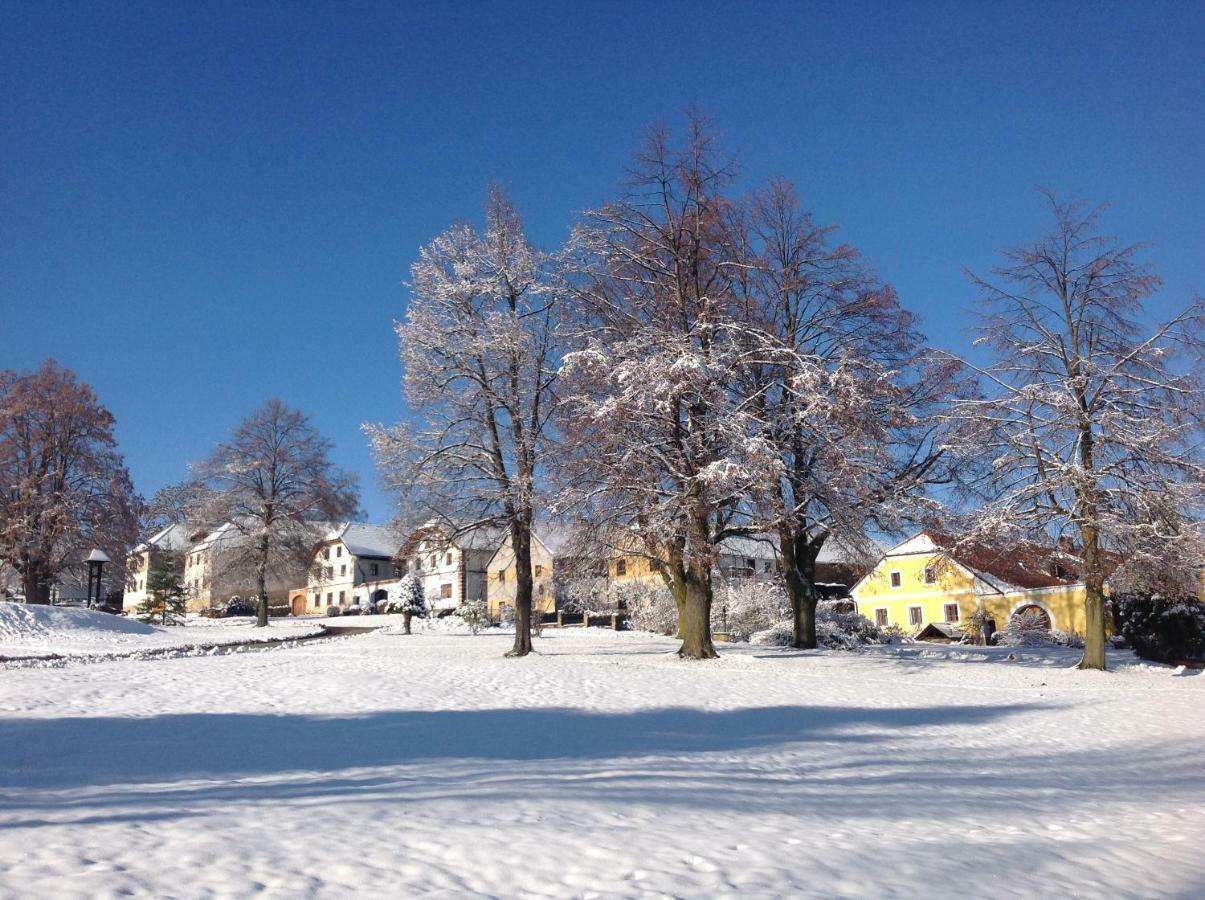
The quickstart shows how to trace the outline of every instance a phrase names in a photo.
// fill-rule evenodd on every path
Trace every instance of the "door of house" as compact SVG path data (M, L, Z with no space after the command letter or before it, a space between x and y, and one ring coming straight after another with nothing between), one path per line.
M292 601L292 614L295 616L300 616L305 614L306 608L306 594L297 594Z

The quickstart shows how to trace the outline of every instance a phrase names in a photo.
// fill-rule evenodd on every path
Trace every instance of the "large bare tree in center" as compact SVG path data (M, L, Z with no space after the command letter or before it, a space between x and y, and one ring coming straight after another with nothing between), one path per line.
M560 358L557 284L550 258L528 242L519 215L499 189L489 193L483 234L468 225L453 226L424 247L412 270L406 321L397 325L407 402L418 419L388 427L366 425L384 478L399 494L403 519L412 527L435 521L445 541L482 527L501 527L509 534L516 566L515 637L509 656L526 656L530 651L533 584L530 535L540 507L542 469L549 451Z
M354 514L359 505L356 477L338 470L329 458L331 443L316 430L309 417L274 398L241 422L229 441L219 445L198 470L205 487L206 513L211 520L228 522L235 535L223 548L221 567L253 570L259 598L257 628L268 625L268 578L275 570L303 570L332 523Z
M966 457L983 460L981 526L988 531L1007 529L1069 536L1079 551L1085 588L1085 648L1080 668L1105 669L1105 583L1109 548L1161 566L1161 547L1179 539L1179 517L1200 511L1205 471L1201 456L1201 329L1205 307L1200 298L1159 326L1144 326L1144 301L1159 288L1159 278L1139 259L1139 246L1121 244L1097 231L1097 213L1048 197L1054 221L1050 234L1031 245L1008 251L994 279L975 278L985 307L982 341L996 354L996 363L980 370L987 396L960 403L957 411L967 429Z
M564 410L568 456L566 502L576 502L579 514L594 522L616 553L646 556L655 566L676 600L683 657L716 657L711 635L712 573L718 543L728 535L732 511L747 487L751 446L731 390L740 349L732 338L733 283L743 262L730 240L724 191L733 178L732 165L721 155L707 120L694 116L682 147L673 146L665 129L652 129L623 196L588 213L573 237L576 292L585 345L566 358L570 385Z
M924 489L950 479L951 455L943 452L941 423L934 415L953 392L958 364L932 358L916 329L916 318L902 308L892 288L880 281L851 245L831 243L832 227L819 226L801 206L792 185L779 179L757 193L732 216L732 234L741 235L748 264L739 269L737 289L743 302L739 338L748 350L742 357L740 392L770 464L752 484L750 499L761 527L777 537L784 583L793 608L793 647L816 648L816 562L824 546L835 543L851 561L870 557L867 531L891 532L933 510Z

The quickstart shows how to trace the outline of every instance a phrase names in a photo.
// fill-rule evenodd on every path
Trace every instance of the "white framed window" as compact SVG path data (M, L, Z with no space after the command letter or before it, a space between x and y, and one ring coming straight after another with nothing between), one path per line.
M875 622L878 627L886 627L888 624L888 612L886 608L877 608L874 610Z
M911 606L908 608L909 624L914 627L923 624L923 608L920 606Z
M379 564L375 563L370 565L370 571L372 576L378 576L379 572Z
M901 586L902 582L902 577L900 571L894 571L890 573L890 586L893 588L897 588Z
M960 621L960 616L959 605L956 603L945 603L943 609L945 623L956 623Z
M925 567L923 574L923 582L926 584L935 584L937 580L936 566L930 565Z

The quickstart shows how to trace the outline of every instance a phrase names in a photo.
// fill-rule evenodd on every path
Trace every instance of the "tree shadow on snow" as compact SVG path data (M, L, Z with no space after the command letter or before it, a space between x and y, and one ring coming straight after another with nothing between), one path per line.
M1092 804L1104 796L1192 796L1205 789L1198 748L1155 741L1125 749L1065 749L1035 732L1031 753L1006 752L992 746L992 731L1005 728L1027 738L1028 722L1017 714L1040 708L1032 705L878 708L790 706L716 711L676 708L614 713L561 708L381 712L352 717L234 714L178 714L138 718L11 719L0 721L0 830L211 815L228 803L391 804L468 803L481 812L537 796L554 803L586 802L647 807L790 815L801 808L839 819L859 816L937 818L1015 807L1018 798L1061 815L1079 803Z

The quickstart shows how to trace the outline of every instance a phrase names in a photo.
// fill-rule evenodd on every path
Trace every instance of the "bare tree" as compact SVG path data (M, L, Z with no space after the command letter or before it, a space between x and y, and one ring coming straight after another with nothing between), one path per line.
M716 545L726 534L731 514L749 479L747 433L730 395L739 349L731 338L733 283L741 262L729 239L725 190L734 175L731 163L721 156L708 121L693 115L685 145L676 149L664 129L653 129L636 160L630 183L622 197L586 214L573 236L574 279L584 347L567 357L566 373L572 381L563 412L568 456L563 503L591 521L615 553L645 555L659 571L677 605L682 657L709 658L716 655L711 636L712 569Z
M1047 195L1054 218L1052 233L1029 246L1008 251L993 281L973 276L985 308L981 341L995 353L997 362L980 370L987 395L961 402L956 411L967 430L961 448L966 459L981 459L985 470L976 486L984 504L978 521L981 531L1022 530L1050 537L1066 535L1079 550L1085 587L1085 648L1080 668L1105 669L1105 584L1109 548L1157 565L1161 547L1180 539L1179 516L1200 510L1205 472L1201 456L1201 326L1205 310L1201 299L1153 330L1143 328L1143 301L1157 290L1161 281L1139 258L1139 246L1123 244L1097 231L1098 212Z
M223 544L223 567L246 566L254 570L259 599L257 627L268 625L268 578L275 570L303 568L332 523L354 514L359 505L356 478L335 468L329 457L332 444L315 429L309 417L274 398L243 421L228 442L220 444L199 471L212 499L211 514L227 522L238 537Z
M550 447L560 349L558 329L558 293L551 259L528 242L519 216L502 192L495 188L489 195L483 234L466 225L453 226L424 247L413 267L406 321L397 325L407 402L419 420L389 427L366 425L383 476L399 496L403 522L410 527L435 522L425 533L449 541L477 528L506 528L516 561L515 642L508 655L523 656L531 652L531 605L533 590L531 532L540 504L542 471Z
M901 307L892 288L882 283L851 246L831 243L832 226L819 226L800 205L794 187L779 179L733 211L731 232L739 238L748 264L738 269L739 339L743 346L740 399L753 421L763 463L763 477L754 479L749 499L759 526L776 535L785 584L793 612L793 647L816 647L816 560L826 543L837 543L851 558L872 556L867 530L890 531L933 510L924 489L949 480L950 456L942 452L940 423L934 414L952 391L957 364L932 360L917 331L915 318Z
M145 505L143 519L143 536L149 536L171 525L186 525L200 530L218 525L220 521L206 520L215 501L211 490L201 479L190 477L176 483L167 485L157 490Z
M0 562L7 562L20 574L27 603L49 603L51 586L64 571L84 558L90 545L102 548L113 559L118 579L130 546L136 540L139 504L113 434L114 419L89 386L51 359L35 372L21 374L10 370L0 371Z

